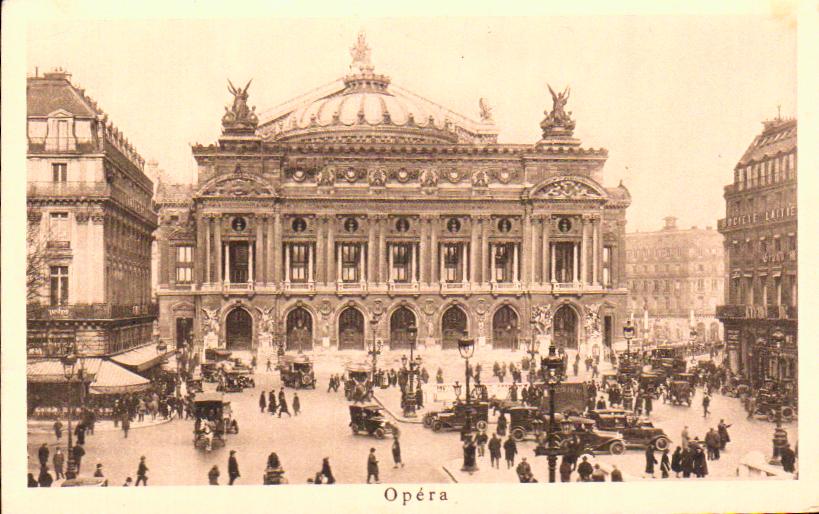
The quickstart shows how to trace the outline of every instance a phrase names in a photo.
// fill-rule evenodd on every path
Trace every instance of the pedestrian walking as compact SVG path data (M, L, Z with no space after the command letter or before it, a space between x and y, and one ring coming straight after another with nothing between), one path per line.
M400 467L404 468L404 463L402 462L401 451L400 443L398 438L394 438L392 446L392 454L394 462L394 469Z
M693 463L693 471L695 475L699 478L704 478L708 473L706 457L705 453L702 448L699 444L694 450Z
M649 418L653 409L653 400L651 396L647 395L644 398L644 405L645 415Z
M380 483L379 476L379 471L378 462L377 458L375 454L375 448L371 448L368 456L367 463L367 483L370 483L371 478L373 478L376 484Z
M101 463L97 463L96 466L95 472L93 476L98 478L102 478L104 477L103 468L102 470L103 465Z
M59 447L57 448L52 458L52 463L54 468L55 474L55 478L58 480L66 477L63 472L64 459L64 455Z
M263 413L265 412L267 405L266 397L266 393L263 391L261 391L259 399L259 402L260 412Z
M130 427L130 419L127 414L125 414L122 419L121 425L124 436L124 438L127 438Z
M725 450L727 443L730 442L730 437L728 431L728 429L731 425L725 423L724 419L720 419L717 429L720 440L720 449Z
M593 468L591 464L587 461L587 456L583 455L581 463L577 467L577 471L582 482L589 482L591 476L593 472Z
M76 436L78 444L83 445L85 444L85 437L86 429L84 424L81 423L76 426L74 435Z
M48 458L50 454L47 443L43 443L38 450L38 457L40 464L41 468L46 466L48 462Z
M502 437L506 435L507 425L507 420L504 413L502 411L498 418L497 423L497 428L496 430L498 435Z
M679 478L680 473L682 470L682 466L681 462L682 458L682 450L680 446L677 446L672 456L671 461L671 470L675 473L675 477Z
M683 449L681 453L681 467L683 475L683 478L689 478L693 470L693 465L694 459L693 448L689 447Z
M645 456L646 463L645 468L646 474L654 478L654 467L658 462L655 457L653 445L648 445L646 449Z
M573 471L573 464L571 459L565 455L563 455L559 469L560 478L561 482L571 482L571 475Z
M74 461L76 464L76 472L78 476L80 473L82 459L86 452L81 444L77 444L73 447L74 457Z
M297 417L298 416L300 412L300 400L298 395L295 391L293 398L293 407L294 413Z
M708 416L709 413L710 397L707 393L703 395L702 403L703 411L703 416L704 418Z
M325 477L325 484L332 484L336 481L333 475L330 465L329 461L329 457L324 457L322 464L321 475Z
M145 486L147 486L147 481L148 479L147 474L148 468L145 462L146 458L145 456L141 456L136 475L137 475L137 479L135 485L136 488L141 483Z
M662 455L660 463L661 477L664 479L669 478L671 468L668 449L667 448L662 451Z
M682 450L687 450L689 446L690 437L689 436L688 426L684 426L684 428L682 432L681 433L681 440Z
M233 485L236 479L240 477L239 467L237 459L235 450L231 450L230 455L228 461L228 467L229 485Z
M601 468L599 464L594 464L594 469L591 476L591 482L605 482L605 474Z
M266 371L270 372L271 370L272 372L272 366L271 359L268 357L266 361Z
M485 447L488 441L488 437L485 431L481 430L478 434L476 438L477 448L479 457L483 457L485 454Z
M51 487L54 480L52 476L49 472L49 469L47 465L41 467L40 473L38 479L38 483L39 487Z
M499 464L501 456L501 441L496 432L492 437L488 444L490 455L491 466L499 469Z
M214 485L219 486L218 480L220 476L220 472L217 465L213 465L211 469L209 470L208 475L208 481L209 485Z
M507 464L507 469L511 469L514 465L515 457L517 453L517 446L515 441L511 436L506 439L503 445L505 455L505 459Z
M623 482L623 477L621 472L617 467L616 465L612 465L612 472L611 470L610 476L611 482Z
M278 410L278 406L276 401L276 397L275 390L272 388L268 395L268 410L272 416L276 414Z
M287 413L288 417L292 417L289 411L284 391L282 388L279 393L279 406L278 417L281 418L282 413Z
M59 442L61 439L63 426L60 420L56 420L53 425L53 430L55 434L56 440Z
M707 450L707 458L710 460L719 460L719 449L720 441L719 436L716 430L712 427L705 435L705 442Z

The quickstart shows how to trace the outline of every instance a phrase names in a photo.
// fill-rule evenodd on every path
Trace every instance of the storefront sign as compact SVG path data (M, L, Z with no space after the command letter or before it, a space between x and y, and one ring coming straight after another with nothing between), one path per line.
M729 228L760 223L780 220L786 218L796 217L796 206L793 205L788 207L776 208L766 210L757 213L728 217L724 221L724 228Z
M728 347L733 348L739 347L740 343L740 330L736 329L726 329L725 334L726 342Z

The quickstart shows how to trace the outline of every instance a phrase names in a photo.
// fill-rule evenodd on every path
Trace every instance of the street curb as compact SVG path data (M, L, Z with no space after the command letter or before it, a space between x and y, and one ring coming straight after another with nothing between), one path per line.
M374 393L373 395L373 399L392 417L397 421L402 423L415 424L423 424L423 420L410 420L397 416L387 407L384 404Z
M137 426L131 425L129 431L132 430L150 428L163 425L179 419L178 417L173 419L164 420L147 425L143 425ZM41 429L37 427L27 427L27 433L44 433L53 434L53 428L50 426ZM122 431L121 426L101 429L98 425L95 429L95 432L118 432ZM64 430L65 428L67 425L64 425Z

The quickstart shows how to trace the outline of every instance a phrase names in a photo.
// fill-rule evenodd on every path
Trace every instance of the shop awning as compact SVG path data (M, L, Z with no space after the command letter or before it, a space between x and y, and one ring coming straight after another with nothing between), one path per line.
M110 361L102 361L95 379L90 385L89 389L92 394L123 394L137 392L145 390L150 387L150 381Z
M115 362L122 365L133 369L136 371L143 371L152 368L161 362L167 354L175 351L172 349L159 352L155 344L148 344L140 347L131 349L118 355L111 356L110 359Z
M34 383L67 383L62 362L57 358L48 358L46 359L29 360L27 363L27 381ZM85 377L84 381L89 382L93 380L98 372L103 361L99 358L91 358L81 357L75 366L75 374L73 380L77 380L79 375L79 371L82 370Z
M175 373L177 370L177 358L176 354L171 354L161 365L161 369L166 372Z

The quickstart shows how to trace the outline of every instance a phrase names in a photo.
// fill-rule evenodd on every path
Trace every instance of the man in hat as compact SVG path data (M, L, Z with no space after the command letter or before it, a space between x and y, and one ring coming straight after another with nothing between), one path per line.
M96 469L93 476L96 477L100 478L104 476L101 463L97 463L96 465Z
M235 456L237 451L231 449L230 456L228 462L229 485L233 485L235 480L241 476L239 470L238 462Z
M147 486L147 478L148 480L147 473L148 469L145 461L146 457L141 455L137 473L137 481L136 479L135 487L141 483L145 486Z
M379 476L379 472L378 461L375 454L375 448L371 448L369 454L367 462L367 483L369 484L371 478L374 478L376 484L380 483Z

